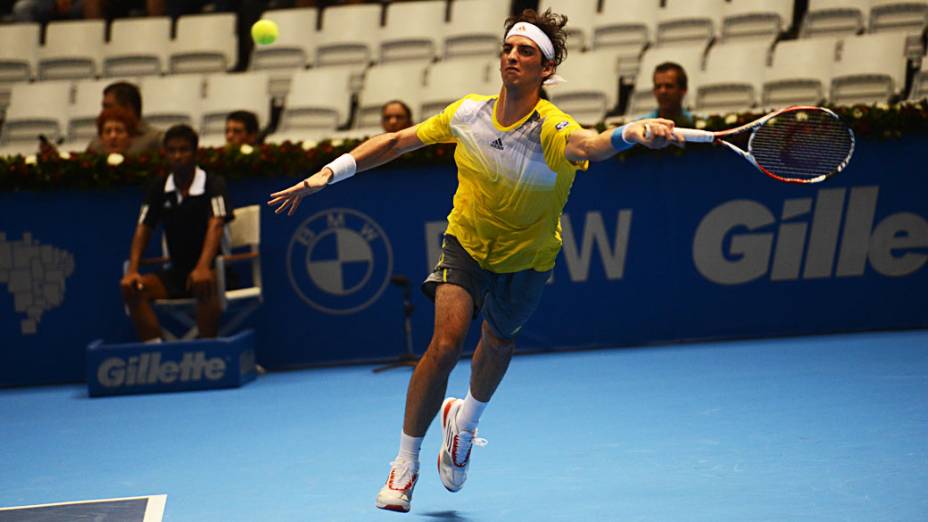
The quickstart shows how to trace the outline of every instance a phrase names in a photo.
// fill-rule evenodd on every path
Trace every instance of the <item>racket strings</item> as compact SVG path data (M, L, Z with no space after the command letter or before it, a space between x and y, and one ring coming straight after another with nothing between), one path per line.
M786 112L770 120L755 131L751 143L751 152L759 165L781 177L801 180L828 176L841 171L849 160L853 151L854 143L853 135L846 125L835 116L823 110L805 110L801 111Z

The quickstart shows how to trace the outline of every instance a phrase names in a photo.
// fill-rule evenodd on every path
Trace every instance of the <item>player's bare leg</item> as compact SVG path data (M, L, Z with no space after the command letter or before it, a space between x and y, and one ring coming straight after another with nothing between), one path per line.
M486 321L483 321L481 331L481 337L472 360L472 371L470 381L470 391L473 397L479 401L485 403L489 401L503 378L508 369L511 360L515 345L513 341L500 338L494 334Z
M130 317L136 330L139 340L146 341L161 338L160 324L151 305L151 301L157 299L163 299L167 297L167 291L160 279L152 274L142 274L142 286L138 288L122 288L123 299L128 309Z

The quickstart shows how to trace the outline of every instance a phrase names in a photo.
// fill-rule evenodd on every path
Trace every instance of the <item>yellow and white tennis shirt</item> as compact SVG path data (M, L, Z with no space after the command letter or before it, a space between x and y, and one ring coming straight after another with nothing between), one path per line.
M546 100L539 100L533 111L510 126L501 126L495 116L497 97L470 94L453 103L418 126L416 135L424 143L457 142L454 158L458 168L458 184L446 233L455 236L468 253L485 269L497 273L509 273L529 269L541 271L551 270L561 246L560 216L566 203L577 169L587 170L588 162L573 163L566 159L565 152L568 135L581 127L574 119Z

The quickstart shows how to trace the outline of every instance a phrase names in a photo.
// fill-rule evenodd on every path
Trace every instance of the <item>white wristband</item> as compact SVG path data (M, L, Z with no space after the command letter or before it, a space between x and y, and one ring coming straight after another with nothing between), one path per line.
M356 162L352 155L348 153L345 153L340 156L325 166L333 172L333 175L328 182L329 185L337 183L353 176L356 172L357 167Z

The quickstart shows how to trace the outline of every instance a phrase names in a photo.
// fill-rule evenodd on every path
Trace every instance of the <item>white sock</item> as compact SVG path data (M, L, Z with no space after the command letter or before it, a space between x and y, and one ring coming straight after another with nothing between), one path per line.
M419 455L423 439L423 437L412 437L405 434L405 432L401 432L400 448L396 459L404 460L410 463L415 463L418 467L419 459Z
M162 339L158 337L143 341L143 344L158 344L162 343Z
M458 414L457 421L461 428L468 431L474 431L477 427L481 416L488 403L477 401L471 394L469 390Z

